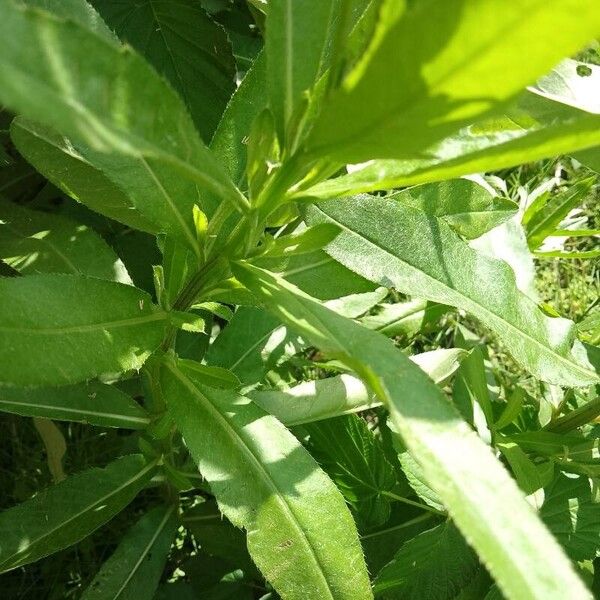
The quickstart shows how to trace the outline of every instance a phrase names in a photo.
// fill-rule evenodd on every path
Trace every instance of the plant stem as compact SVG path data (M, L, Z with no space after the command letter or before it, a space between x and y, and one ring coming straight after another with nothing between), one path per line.
M544 429L555 433L562 433L570 431L588 423L600 416L600 396L586 404L572 411L566 415L547 425Z

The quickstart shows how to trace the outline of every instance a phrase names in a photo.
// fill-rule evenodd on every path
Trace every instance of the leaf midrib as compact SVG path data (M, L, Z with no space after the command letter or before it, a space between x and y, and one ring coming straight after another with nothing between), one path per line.
M157 312L152 314L141 317L135 317L127 319L85 325L56 327L34 328L19 326L12 327L8 326L0 326L0 332L19 333L31 335L62 335L66 333L83 333L92 331L124 327L162 320L166 320L166 312Z

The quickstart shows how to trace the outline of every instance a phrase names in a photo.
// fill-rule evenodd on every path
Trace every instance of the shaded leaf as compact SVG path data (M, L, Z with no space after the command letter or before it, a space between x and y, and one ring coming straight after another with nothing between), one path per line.
M0 259L23 274L39 273L68 273L84 275L131 284L131 280L121 260L102 238L91 228L57 215L30 210L8 202L0 202Z
M116 600L117 598L125 600L152 600L162 574L169 550L176 534L177 524L174 506L153 508L139 520L125 535L116 550L103 565L83 594L82 600Z
M205 140L209 141L234 90L235 64L230 42L223 28L212 20L196 0L146 0L134 3L124 0L92 0L94 5L108 24L122 40L131 44L170 82L186 103L197 128Z
M70 477L61 483L44 490L28 501L0 513L0 571L6 571L34 561L74 544L89 535L123 509L150 480L155 469L156 463L147 463L141 455L128 455L113 462L103 469L94 468Z
M479 565L477 557L451 522L447 521L432 529L420 534L403 545L390 563L379 572L374 582L375 596L386 599L450 600L470 581Z

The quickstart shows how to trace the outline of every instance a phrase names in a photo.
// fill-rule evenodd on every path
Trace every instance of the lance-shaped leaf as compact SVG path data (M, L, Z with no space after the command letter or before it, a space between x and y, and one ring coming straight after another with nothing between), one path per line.
M335 157L342 163L356 163L375 158L399 158L414 157L440 140L492 111L500 108L564 57L573 54L597 35L600 19L594 0L581 1L574 12L570 0L557 0L546 4L531 0L509 5L501 0L452 0L442 3L431 0L417 3L405 10L406 4L388 0L383 6L378 27L365 54L324 109L311 134L308 144L309 151L321 156ZM539 32L532 38L531 31Z
M82 600L115 600L119 599L152 600L163 572L168 553L176 533L178 525L174 506L155 508L142 517L126 534L113 554L103 565L82 596Z
M253 560L282 597L288 599L364 599L372 597L367 573L354 524L341 494L301 444L275 418L268 415L250 400L230 391L225 392L204 387L193 371L186 368L185 362L167 358L161 370L161 388L169 408L201 473L209 483L221 509L234 525L247 529L248 547Z
M0 202L0 258L6 263L22 274L41 273L67 273L84 275L131 284L131 280L122 262L111 248L93 229L61 216L30 210L9 202Z
M600 144L600 115L593 114L536 96L527 91L503 115L482 120L463 128L455 134L439 142L424 153L428 157L408 160L373 160L354 167L350 173L321 183L299 194L308 196L325 198L440 181L474 173L498 170L533 161L583 149Z
M69 196L96 212L125 224L135 229L154 233L160 229L154 226L136 210L127 195L100 170L92 166L73 146L66 138L43 126L22 117L17 117L12 121L10 131L12 141L23 157L50 181Z
M310 90L319 76L327 65L326 59L333 40L340 15L340 0L309 0L299 3L292 0L275 0L270 3L266 26L268 33L266 39L266 47L268 67L268 85L271 108L276 118L277 128L281 139L284 139L284 131L289 127L297 109L302 103L304 93Z
M192 0L171 0L167 2L158 2L151 0L133 3L116 0L93 0L92 3L121 39L136 48L173 86L185 102L199 131L205 140L210 140L228 100L235 88L235 62L229 40L225 30L208 16L199 2Z
M362 411L379 406L381 403L375 394L358 378L348 374L313 381L305 381L286 390L255 390L247 393L252 400L287 426L291 426L313 422ZM458 368L465 351L461 349L440 349L415 355L409 358L414 362L437 383L445 381Z
M565 319L547 317L531 299L518 290L512 269L504 262L490 258L472 249L454 233L446 223L411 207L389 200L364 195L336 201L328 201L307 207L308 223L333 222L344 230L327 248L327 252L344 265L374 282L396 288L401 292L458 307L468 311L497 333L514 357L537 377L551 383L568 386L583 386L598 381L598 376L588 360L584 347L576 340L573 323Z
M389 409L392 421L412 455L419 463L428 482L439 495L458 527L475 549L508 597L540 600L569 598L588 599L590 595L578 578L560 547L543 525L509 475L490 450L465 423L437 386L386 338L334 313L277 276L246 264L233 265L235 276L251 289L272 312L321 350L350 364L375 391Z
M0 410L24 416L42 417L49 419L79 422L104 427L116 427L130 429L144 429L150 422L150 416L136 401L113 385L104 384L97 381L53 388L46 387L38 388L7 386L0 386Z
M3 17L0 29L0 100L9 107L70 137L84 157L126 192L136 208L159 228L180 238L197 252L198 246L193 225L193 207L198 201L197 184L208 187L221 198L230 200L238 207L246 203L222 168L199 138L183 102L163 79L138 55L128 47L121 47L93 34L77 23L58 19L49 13L24 8L9 0L2 0L0 7ZM137 102L140 90L144 90L144 103Z
M157 463L147 463L142 455L129 455L115 461L103 469L95 468L70 477L59 484L44 490L28 501L0 513L0 573L34 561L65 548L83 539L118 513L143 489L153 476Z
M0 381L20 385L57 385L74 383L108 372L119 372L139 368L154 349L160 344L166 325L166 314L153 305L150 296L137 288L112 282L72 275L47 274L16 278L0 278L0 296L3 300L0 306L0 362L3 366Z
M374 591L377 598L393 600L400 598L408 600L445 600L454 597L471 580L478 568L479 564L477 557L451 522L447 521L405 543L396 554L391 562L384 567L374 580Z

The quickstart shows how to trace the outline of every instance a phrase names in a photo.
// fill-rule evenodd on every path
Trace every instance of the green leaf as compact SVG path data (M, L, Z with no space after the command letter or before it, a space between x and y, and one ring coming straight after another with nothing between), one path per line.
M78 23L94 33L112 42L117 40L115 35L106 24L90 4L85 0L63 0L59 3L54 0L19 0L21 4L27 5L28 7L37 8L50 12L61 18L74 20Z
M245 384L251 384L261 380L267 371L304 348L306 344L294 334L290 334L280 321L262 308L248 307L240 307L228 324L209 348L206 357L208 363L222 367L232 372ZM388 293L384 289L379 291L354 294L328 301L327 305L337 312L351 318L361 316Z
M144 0L135 4L118 0L91 0L94 5L105 20L122 40L131 44L169 81L184 100L198 130L206 141L210 141L227 103L235 88L235 62L229 40L224 29L210 18L196 0L172 0L166 1Z
M82 600L118 600L116 598L136 600L152 600L162 574L170 548L178 527L174 506L153 508L139 520L125 535L116 550L105 563L82 595Z
M291 426L313 422L362 411L379 406L380 402L373 392L369 390L361 380L348 374L313 381L306 381L286 390L254 390L247 394L254 402L287 426ZM441 349L415 355L410 358L437 383L444 382L457 367L465 351L458 349Z
M359 165L348 174L321 183L297 194L303 196L326 198L446 180L474 173L493 171L586 148L600 144L600 116L592 114L541 98L527 91L503 115L482 120L463 128L452 136L444 139L423 153L427 158L404 160L374 160Z
M421 331L434 324L450 309L446 306L438 303L429 302L425 300L416 299L406 302L400 302L393 304L383 304L378 307L375 312L362 318L361 323L368 328L378 331L389 337L402 336L411 338Z
M530 249L534 250L540 246L546 237L550 235L558 228L560 224L570 211L580 205L589 194L596 179L591 177L575 183L549 200L532 215L527 222L526 227L527 239Z
M96 212L134 228L154 234L158 229L153 225L135 209L128 196L101 171L92 166L72 145L67 139L48 128L21 117L16 117L11 124L11 140L23 157L50 181L68 195Z
M34 416L57 420L71 421L104 427L117 427L129 429L143 429L151 422L147 412L129 396L113 385L104 384L97 381L67 386L48 388L21 388L10 386L0 386L0 410L24 416Z
M540 471L515 442L499 442L495 445L502 453L506 459L521 489L528 495L532 494L541 488L544 484ZM550 479L552 476L552 470L550 470Z
M577 476L560 473L555 479L545 490L545 500L540 512L540 516L573 560L593 559L600 548L600 507L592 489L592 482L584 475Z
M168 359L161 372L161 386L172 416L181 431L202 475L207 479L223 513L237 526L247 529L249 551L260 570L285 599L362 599L371 597L369 582L354 524L341 495L333 484L299 443L274 417L270 417L248 399L233 392L222 392L203 387L194 372Z
M375 158L397 158L414 157L433 144L477 119L499 108L537 78L547 72L561 59L578 51L598 33L600 20L595 2L591 0L580 2L575 12L569 0L556 0L550 4L529 0L507 6L502 0L450 0L441 4L433 0L415 3L408 9L394 0L384 3L378 27L365 54L320 115L308 142L309 151L320 156L334 157L342 163L355 163Z
M253 261L257 266L279 273L286 279L292 282L307 293L322 300L331 300L354 294L372 291L376 287L365 278L353 272L328 255L325 251L320 250L312 253L297 255L281 258L260 258Z
M204 365L192 360L184 360L180 359L179 364L184 366L189 371L194 372L196 378L201 381L203 385L219 389L234 389L240 387L240 380L229 370L218 367Z
M259 390L248 392L248 396L258 405L287 426L293 426L331 418L342 415L365 410L379 406L381 404L360 380L350 375L343 374L334 377L313 381L305 381L287 390Z
M240 307L228 324L207 351L206 360L209 365L219 366L232 372L243 384L249 384L261 380L265 372L274 366L287 352L286 344L294 342L294 338L288 335L286 330L277 319L263 309L251 307Z
M388 408L392 420L408 449L421 466L428 481L439 495L459 528L508 596L529 599L590 598L588 593L578 578L559 546L541 523L514 482L489 449L464 422L436 385L386 338L334 313L280 278L246 264L234 264L234 274L258 296L272 312L322 351L350 364L373 389ZM531 557L545 556L542 563Z
M369 527L381 525L390 518L390 501L386 494L394 488L397 480L394 468L387 460L380 441L372 433L364 420L355 415L347 415L308 424L304 428L310 436L309 447L311 453L333 480L357 514L361 523Z
M456 528L449 520L421 534L404 544L396 554L391 562L383 568L374 580L374 592L376 597L386 599L427 600L450 600L472 579L479 565L477 557Z
M186 511L183 517L183 522L192 533L196 542L200 546L202 551L226 561L233 567L242 568L246 574L257 574L256 568L249 555L246 548L246 535L242 530L233 526L222 514L214 500L208 500Z
M70 477L59 484L44 490L28 501L0 513L0 573L32 562L76 543L86 537L124 508L149 482L155 470L156 463L147 463L141 455L129 455L115 461L102 469L94 468Z
M493 426L494 418L491 398L489 393L483 353L480 347L476 346L469 353L467 357L462 360L454 381L452 393L455 404L467 422L474 424L480 433ZM482 412L484 419L479 418ZM483 423L477 422L481 420L485 421Z
M107 42L74 22L59 20L50 14L17 6L10 0L2 0L1 9L4 16L0 29L0 100L9 107L45 124L72 138L77 150L96 168L102 171L126 192L136 208L162 231L178 236L197 252L197 241L194 233L192 208L197 202L197 184L207 187L219 196L240 207L246 203L222 168L198 137L185 107L172 89L132 49ZM144 91L144 103L137 102L139 89Z
M111 248L93 229L57 215L30 210L9 202L0 202L0 258L22 274L39 273L67 273L84 275L131 284L131 280L122 262Z
M280 139L290 143L289 134L293 133L288 130L299 108L303 105L304 94L312 88L318 77L327 66L327 57L335 30L336 21L339 17L340 0L309 0L299 3L292 0L270 0L267 20L266 52L268 67L268 87L271 109L274 114Z
M166 314L153 305L148 294L131 286L73 275L48 274L16 278L0 278L0 296L3 300L0 310L0 363L5 365L0 376L0 381L20 385L58 385L78 382L108 372L119 372L140 368L147 357L161 343L166 323Z
M337 201L322 202L307 209L308 223L333 222L343 228L343 232L327 247L327 252L339 262L380 285L392 286L404 293L459 307L471 313L497 334L515 358L537 377L551 383L568 386L582 386L598 381L598 376L588 361L584 348L575 338L575 329L569 320L546 317L535 303L517 289L514 273L506 263L486 257L472 249L441 220L433 219L419 210L388 200L364 195ZM421 244L424 239L429 240L428 245Z
M513 217L518 209L518 205L510 199L495 196L482 186L472 181L465 179L457 179L439 183L433 183L414 187L392 194L389 198L419 209L427 214L440 218L447 223L459 234L468 239L476 238Z

